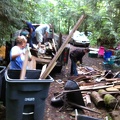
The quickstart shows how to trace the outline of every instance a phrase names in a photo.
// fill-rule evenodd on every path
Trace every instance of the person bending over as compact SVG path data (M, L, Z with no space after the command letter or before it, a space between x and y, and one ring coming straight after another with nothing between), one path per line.
M37 27L35 31L36 37L36 39L39 44L38 43L39 47L43 42L44 44L43 38L46 40L48 36L49 31L50 33L50 28L53 27L49 24L39 24L41 25Z
M88 47L87 49L76 49L70 52L71 66L71 73L69 74L76 76L78 76L77 67L77 65L78 61L81 65L82 63L82 59L85 54L85 53L89 52L89 51Z

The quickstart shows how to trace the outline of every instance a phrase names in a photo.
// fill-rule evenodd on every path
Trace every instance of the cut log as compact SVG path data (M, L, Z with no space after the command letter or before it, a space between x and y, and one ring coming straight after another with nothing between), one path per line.
M80 25L83 21L85 17L85 15L82 15L74 27L71 32L66 39L56 54L52 60L49 64L46 70L41 77L41 79L45 79L47 76L51 71L53 69L53 65L57 60L63 51L65 47L70 40L72 36L75 31L76 30L77 30ZM52 69L51 70L51 68L52 68Z
M103 98L107 91L103 90L105 89L101 89L99 90L98 91L99 95Z
M112 94L115 95L113 94L119 95L120 93L120 91L105 91L104 89L100 89L98 92L103 99L104 97L104 95L108 94Z
M106 94L104 97L104 102L106 107L109 108L115 108L117 104L117 100L114 96L110 94Z
M104 101L100 96L98 92L94 91L91 93L91 99L96 106L99 107L103 107L104 105Z

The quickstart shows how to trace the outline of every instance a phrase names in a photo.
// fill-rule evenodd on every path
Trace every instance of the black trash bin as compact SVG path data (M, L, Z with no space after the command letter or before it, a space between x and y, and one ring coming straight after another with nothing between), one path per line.
M6 68L5 66L0 66L0 101L4 102L5 98L4 99L5 96L5 92L4 94L5 90L5 76L4 76Z
M48 75L46 79L39 80L39 75L40 77L41 70L28 70L26 71L26 75L24 80L21 80L19 79L20 75L20 70L7 70L5 75L6 81L6 120L43 120L44 116L45 102L46 97L47 99L50 83L54 81L52 77Z

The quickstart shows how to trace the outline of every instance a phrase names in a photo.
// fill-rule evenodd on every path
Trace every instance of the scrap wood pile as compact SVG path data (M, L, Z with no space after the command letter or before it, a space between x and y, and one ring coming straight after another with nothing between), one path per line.
M105 71L107 70L102 71L96 68L95 66L91 67L86 66L84 67L78 67L78 70L79 76L74 79L77 82L82 93L86 93L83 95L85 95L86 105L91 104L90 100L94 103L96 107L102 107L106 109L119 111L119 110L120 102L120 71L114 73L113 74L111 70ZM117 113L119 114L115 115L114 115L112 111L112 115L115 120L117 119L120 118L119 112ZM117 118L116 117L117 115Z
M49 41L44 43L45 44L37 45L34 44L34 48L32 49L30 49L31 54L36 57L39 58L48 60L52 60L52 59L56 53L57 52L57 48L55 47L57 47L54 39L50 40Z
M102 71L96 68L95 66L89 67L90 66L78 67L77 69L78 69L79 76L72 76L69 78L69 80L64 84L64 82L63 83L64 84L64 91L61 92L61 94L60 94L56 97L56 99L63 95L64 96L65 94L67 94L67 99L65 99L63 100L63 98L62 99L63 100L63 103L64 103L63 106L67 103L69 103L71 105L76 107L78 107L84 110L88 110L88 111L91 111L95 113L98 113L99 114L100 112L99 111L95 111L95 110L89 109L89 106L91 106L91 104L94 104L96 106L96 108L100 109L99 108L103 108L104 110L110 110L111 115L115 120L118 120L118 117L120 119L120 115L119 115L119 105L120 105L120 72L119 71L115 73L112 73L112 71L111 70L106 71L106 70ZM78 85L78 88L73 85L72 85L72 82L74 81ZM71 99L68 94L72 94L72 96L74 98L74 100ZM72 82L68 85L68 81L72 80ZM78 98L78 96L76 97L76 95L74 95L74 94L79 94L79 98ZM75 99L79 99L80 100L80 103L76 100ZM72 88L70 86L74 86L75 88ZM74 92L78 92L79 91L80 93L74 93ZM68 89L66 89L66 84ZM52 105L54 105L52 100ZM80 94L82 94L82 98L81 98L81 95ZM83 101L81 99L83 99ZM73 95L72 92L73 92ZM84 101L84 103L83 102Z

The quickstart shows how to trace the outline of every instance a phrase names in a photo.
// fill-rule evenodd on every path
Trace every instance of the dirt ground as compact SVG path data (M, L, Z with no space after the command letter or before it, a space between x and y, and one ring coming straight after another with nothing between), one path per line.
M54 98L54 94L59 93L61 93L64 89L64 83L69 79L70 73L69 75L70 71L70 64L71 64L70 60L69 60L67 65L63 67L63 68L61 72L61 73L56 74L52 76L54 79L55 80L53 83L51 83L48 95L48 98L46 100L46 107L45 111L44 120L57 120L55 119L60 120L75 120L75 115L74 117L75 113L73 108L71 111L71 109L69 110L66 108L60 111L61 107L55 107L51 106L51 100L53 96ZM103 62L102 58L92 58L88 57L88 54L86 54L83 58L83 65L92 66L96 66L97 68L101 70L103 69L102 64L102 60ZM104 109L98 109L93 105L89 107L91 108L89 109L92 109L96 111L100 111L102 113L100 114L99 114L85 110L82 111L82 114L87 114L85 115L91 116L96 118L100 118L104 119L107 115L107 114ZM55 81L58 80L59 79L60 79L64 82L63 84L59 84L59 83ZM76 48L77 47L72 46L71 44L70 46L70 50L72 50ZM78 46L77 48L79 48Z

